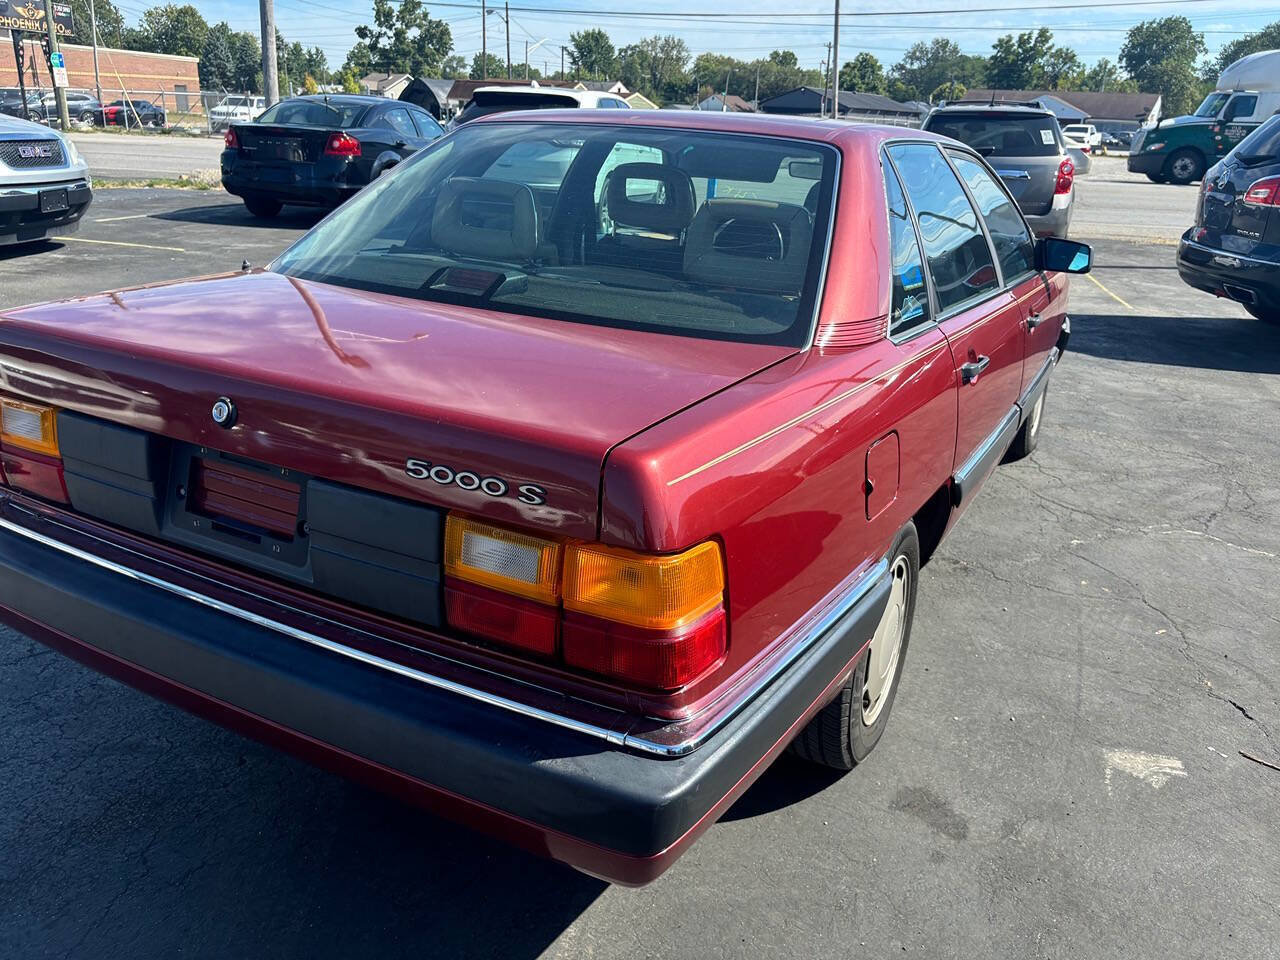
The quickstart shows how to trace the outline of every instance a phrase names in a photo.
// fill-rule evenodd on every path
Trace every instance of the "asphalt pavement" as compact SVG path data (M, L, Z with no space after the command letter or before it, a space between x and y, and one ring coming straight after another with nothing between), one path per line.
M1095 245L1095 273L1072 281L1073 339L1051 387L1040 448L1029 460L1001 468L925 571L905 674L888 731L870 762L841 778L782 759L659 882L639 890L617 889L506 847L209 725L93 673L8 630L0 639L0 957L142 958L199 957L671 957L1254 958L1280 956L1280 773L1239 753L1280 764L1280 483L1280 332L1178 281L1169 246L1187 220L1195 189L1082 180L1075 232ZM77 240L0 258L0 306L266 261L316 218L304 212L265 226L218 193L103 190Z
M87 162L92 175L98 178L131 179L145 175L149 178L170 179L217 171L223 144L222 136L191 136L159 133L137 134L73 131L70 135Z

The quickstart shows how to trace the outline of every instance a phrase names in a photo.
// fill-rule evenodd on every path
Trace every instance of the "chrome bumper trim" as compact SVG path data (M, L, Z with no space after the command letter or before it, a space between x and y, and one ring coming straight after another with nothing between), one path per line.
M1261 259L1210 247L1195 241L1182 239L1180 243L1215 256L1230 257L1237 260L1260 265L1268 268L1280 269L1280 262Z

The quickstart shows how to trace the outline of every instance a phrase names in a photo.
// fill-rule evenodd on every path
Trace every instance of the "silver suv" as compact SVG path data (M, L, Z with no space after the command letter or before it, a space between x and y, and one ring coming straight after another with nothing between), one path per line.
M1019 206L1033 232L1038 236L1067 237L1073 205L1076 165L1068 153L1057 119L1052 112L1039 106L964 101L935 108L925 119L922 129L963 142L983 155L1002 179Z

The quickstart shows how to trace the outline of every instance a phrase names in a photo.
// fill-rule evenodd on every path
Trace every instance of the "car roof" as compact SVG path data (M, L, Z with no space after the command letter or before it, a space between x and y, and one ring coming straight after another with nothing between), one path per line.
M372 105L381 103L406 105L401 102L384 97L371 95L347 94L306 94L298 96L285 98L289 100L303 100L329 103L334 104L361 105Z
M848 143L858 141L880 142L898 139L953 143L950 139L920 129L783 115L689 110L614 110L592 111L550 109L533 112L513 111L493 114L478 118L471 123L574 123L682 129L777 137L834 143Z
M973 113L977 112L990 113L1007 113L1012 116L1056 116L1052 111L1044 107L1040 107L1023 104L1014 104L997 101L993 103L981 101L950 103L933 109L932 114L945 113Z
M625 100L625 98L613 93L597 91L582 91L552 86L495 85L475 88L473 95L481 93L498 93L530 97L552 95L574 100L583 105L595 105L602 99L610 99Z

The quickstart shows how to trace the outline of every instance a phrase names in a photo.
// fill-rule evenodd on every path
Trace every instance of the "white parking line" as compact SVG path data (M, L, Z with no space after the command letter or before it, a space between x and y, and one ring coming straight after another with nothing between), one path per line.
M96 219L95 222L101 223L105 223L149 217L151 214L138 214L132 215Z
M66 241L70 242L120 246L130 248L136 248L175 252L187 252L183 248L117 241L109 241L70 236L62 236L55 238L59 241Z

